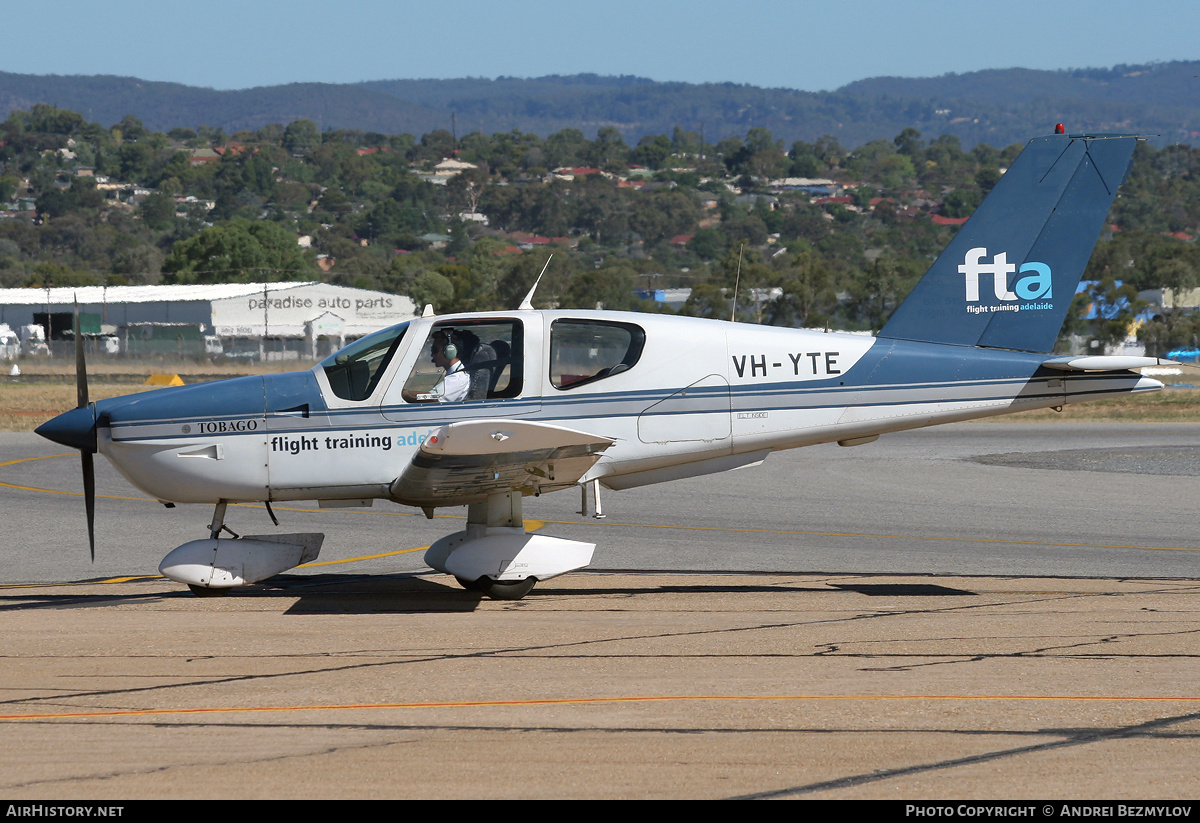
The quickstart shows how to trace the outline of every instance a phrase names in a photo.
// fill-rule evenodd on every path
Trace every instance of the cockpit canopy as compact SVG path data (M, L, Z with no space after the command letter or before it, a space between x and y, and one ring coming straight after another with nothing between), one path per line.
M360 339L322 361L320 365L324 370L333 393L338 397L346 400L359 401L368 398L374 390L412 321L375 332Z

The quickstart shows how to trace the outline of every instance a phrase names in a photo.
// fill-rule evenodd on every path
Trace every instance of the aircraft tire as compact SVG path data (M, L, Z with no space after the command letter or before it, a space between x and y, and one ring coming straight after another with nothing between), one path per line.
M498 600L520 600L532 590L537 581L535 577L529 577L519 581L499 581L485 576L476 581L476 587L491 599Z
M482 592L484 590L477 580L471 580L461 577L455 576L455 579L462 588L468 591Z
M198 597L216 597L227 596L231 590L229 587L217 588L200 586L192 584L188 584L189 589Z

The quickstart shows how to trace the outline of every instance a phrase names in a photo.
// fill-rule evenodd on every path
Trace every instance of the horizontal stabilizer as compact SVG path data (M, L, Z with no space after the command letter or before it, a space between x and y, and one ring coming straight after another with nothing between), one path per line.
M443 427L425 441L391 487L391 498L406 504L426 507L464 505L485 500L489 495L514 491L533 494L574 485L615 441L608 438L553 425L514 420L462 421Z
M1064 371L1108 371L1129 370L1148 367L1179 365L1176 361L1153 357L1127 356L1066 356L1053 358L1045 361L1041 364L1047 368Z

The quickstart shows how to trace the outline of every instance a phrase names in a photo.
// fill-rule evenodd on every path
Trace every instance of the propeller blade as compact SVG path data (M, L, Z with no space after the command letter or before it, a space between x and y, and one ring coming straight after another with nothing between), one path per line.
M91 561L95 561L95 542L94 533L95 511L95 488L94 463L91 451L81 450L81 463L83 478L85 504ZM74 312L73 327L75 342L77 397L77 409L83 409L89 405L89 397L87 381L86 362L77 297L74 302Z
M78 303L76 298L74 305L74 313L73 330L75 341L75 348L77 395L77 408L84 408L89 404L85 356L83 340L81 332L80 316Z
M91 452L81 451L85 503L91 560L94 564L95 554L94 524L95 516L95 483L93 457Z

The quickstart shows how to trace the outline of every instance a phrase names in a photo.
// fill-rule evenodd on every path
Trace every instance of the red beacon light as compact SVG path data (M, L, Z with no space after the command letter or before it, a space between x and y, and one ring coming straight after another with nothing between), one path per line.
M1063 123L1058 123L1055 127L1055 134L1065 134L1065 127Z

